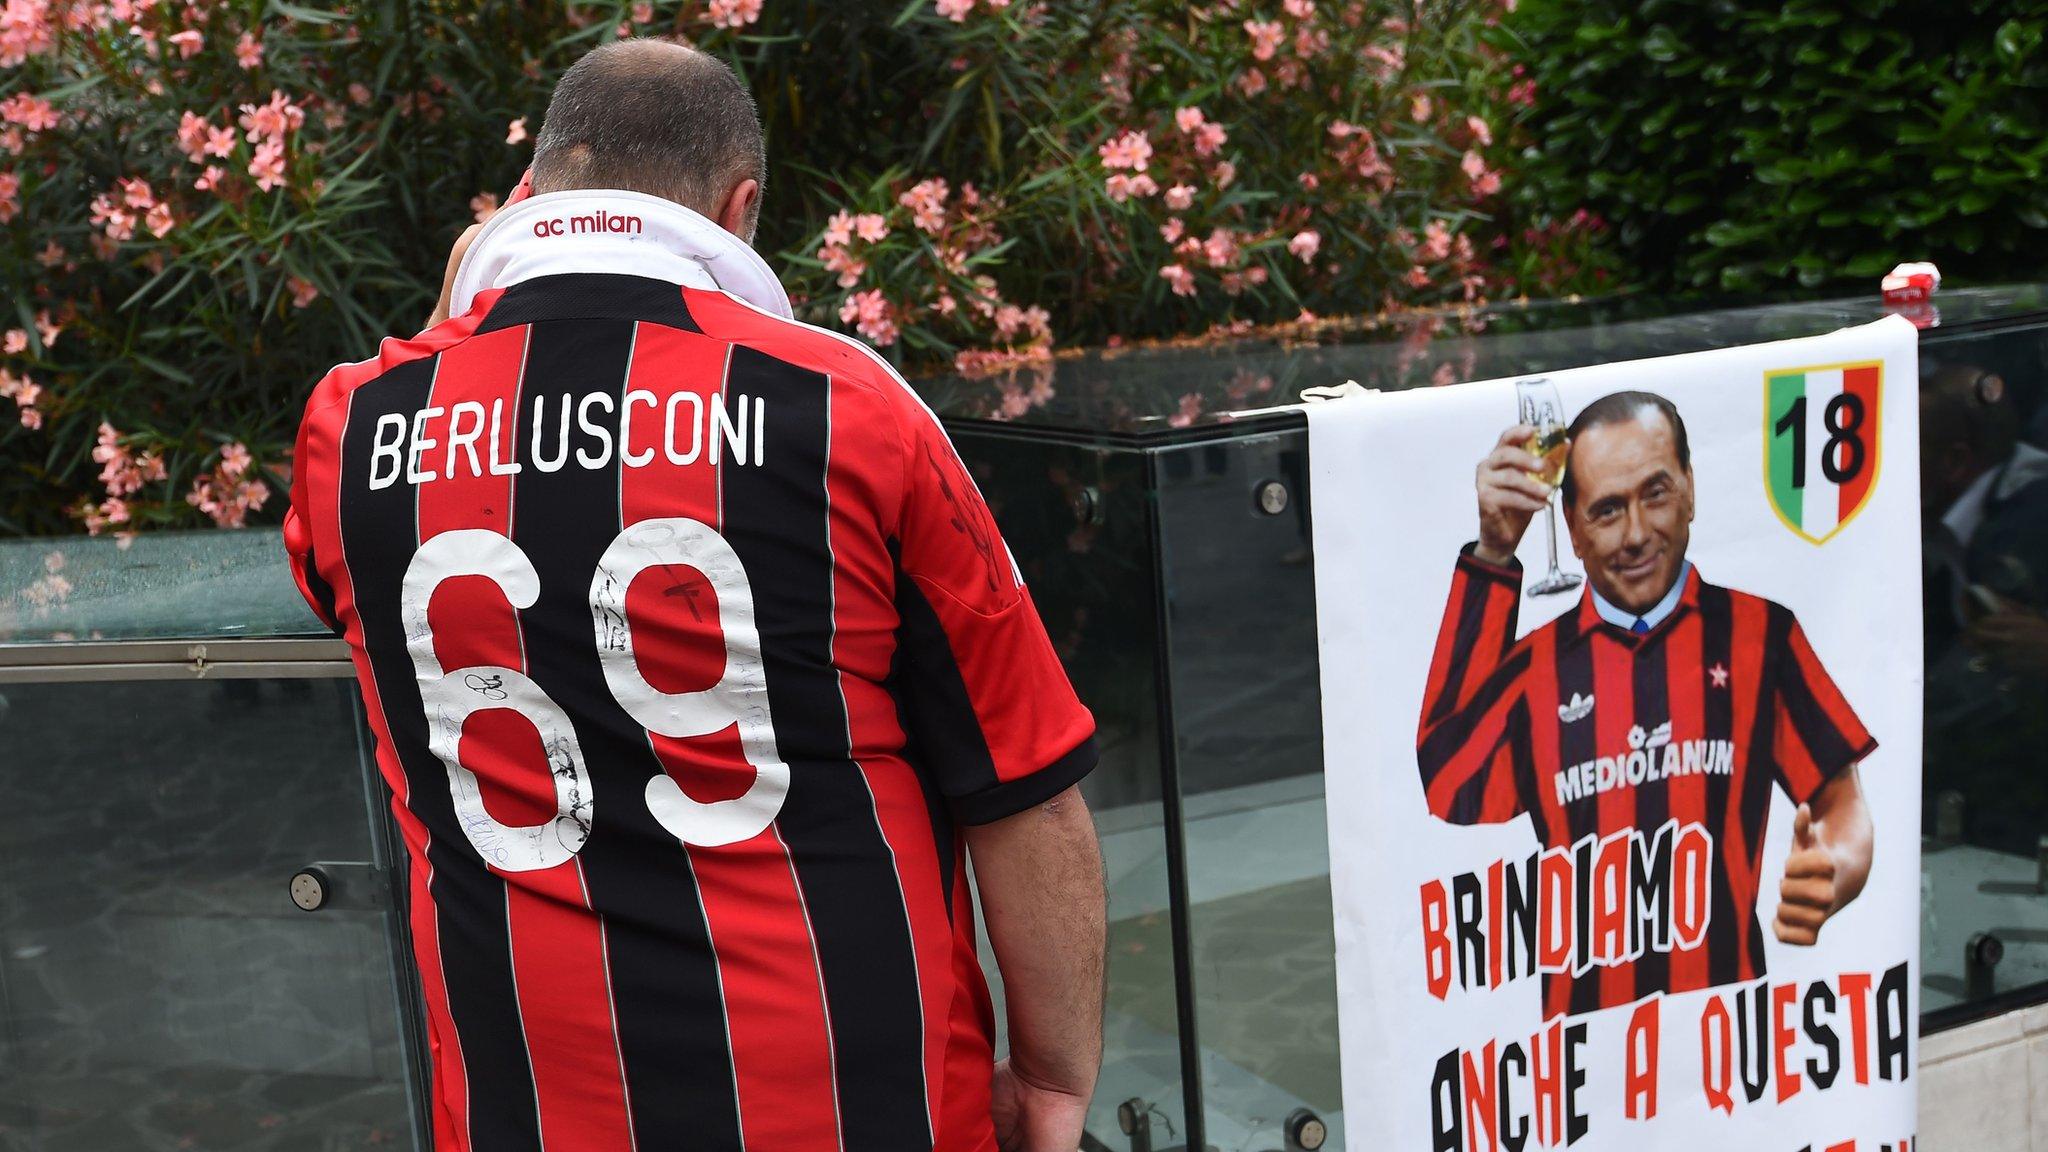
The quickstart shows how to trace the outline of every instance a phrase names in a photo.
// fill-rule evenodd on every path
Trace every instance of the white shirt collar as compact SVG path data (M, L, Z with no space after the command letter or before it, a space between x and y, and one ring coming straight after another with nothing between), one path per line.
M494 213L460 263L451 300L451 316L468 313L478 293L546 275L598 272L643 276L692 287L724 290L764 311L789 319L793 315L788 297L766 262L746 243L697 212L672 201L625 190L568 190L530 197Z
M1597 612L1603 620L1626 631L1632 631L1634 623L1640 617L1650 629L1656 628L1674 611L1682 596L1691 571L1690 560L1683 562L1673 585L1661 600L1648 611L1638 615L1611 604L1588 584L1588 589Z

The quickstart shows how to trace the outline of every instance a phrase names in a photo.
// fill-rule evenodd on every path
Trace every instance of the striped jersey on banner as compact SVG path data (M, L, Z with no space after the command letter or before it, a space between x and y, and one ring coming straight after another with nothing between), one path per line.
M1469 546L1458 562L1429 674L1417 742L1419 770L1432 814L1456 824L1502 823L1528 812L1544 850L1542 867L1529 869L1536 953L1542 955L1545 1018L1624 1005L1651 995L1751 981L1766 974L1762 930L1756 914L1763 841L1774 786L1801 804L1877 746L1821 664L1790 610L1759 597L1706 583L1692 566L1676 609L1656 627L1640 635L1602 620L1587 591L1577 607L1516 641L1522 568L1493 566L1471 556Z
M569 272L483 293L470 313L329 374L313 394L299 435L286 539L303 593L349 643L411 866L409 914L432 1047L435 1146L445 1152L990 1151L991 1006L977 963L960 827L1019 813L1076 783L1094 763L1093 720L1075 697L986 506L932 415L881 359L849 339L764 314L724 293L620 274Z
M1766 376L1766 470L1768 495L1781 520L1796 533L1817 544L1827 541L1863 507L1877 477L1882 364L1874 362L1772 372Z

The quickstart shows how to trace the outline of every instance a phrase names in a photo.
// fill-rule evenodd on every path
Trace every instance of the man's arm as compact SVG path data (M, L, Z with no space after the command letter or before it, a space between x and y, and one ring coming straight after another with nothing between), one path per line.
M1874 856L1874 830L1856 766L1852 766L1819 789L1808 803L1800 805L1795 816L1793 845L1781 884L1781 900L1772 928L1780 941L1794 945L1813 945L1823 924L1855 899L1865 886Z
M1049 801L1006 818L964 829L988 934L1000 968L1007 1006L1011 1057L995 1074L993 1113L1000 1147L1006 1152L1071 1152L1079 1143L1101 1059L1106 936L1106 899L1101 855L1094 824L1078 788L1070 787Z

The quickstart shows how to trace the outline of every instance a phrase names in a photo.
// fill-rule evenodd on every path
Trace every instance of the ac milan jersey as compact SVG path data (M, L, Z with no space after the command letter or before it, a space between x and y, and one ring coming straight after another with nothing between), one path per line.
M990 1150L991 1005L976 960L960 825L992 821L1052 798L1093 766L1093 720L1075 697L986 506L930 413L878 356L846 338L767 315L726 294L636 276L571 272L484 293L468 314L329 374L312 395L298 441L287 541L306 598L348 639L411 864L410 923L429 1019L436 1147L494 1152Z
M1693 566L1674 611L1656 627L1640 635L1602 620L1587 591L1577 608L1516 640L1522 570L1483 563L1468 550L1457 564L1428 679L1417 743L1419 769L1431 813L1454 824L1500 823L1528 812L1544 850L1542 940L1545 1018L1623 1005L1658 992L1681 992L1758 978L1765 972L1762 930L1755 913L1764 836L1773 785L1801 804L1876 746L1827 673L1789 610L1762 598L1705 583Z

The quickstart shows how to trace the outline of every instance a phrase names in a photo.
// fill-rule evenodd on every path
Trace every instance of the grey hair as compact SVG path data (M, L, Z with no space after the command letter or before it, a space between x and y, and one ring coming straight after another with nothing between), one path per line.
M729 191L743 179L766 180L766 147L755 104L739 77L723 61L681 44L642 38L604 44L579 59L556 84L537 140L532 168L534 193L590 188L625 189L672 200L708 215L715 215Z

